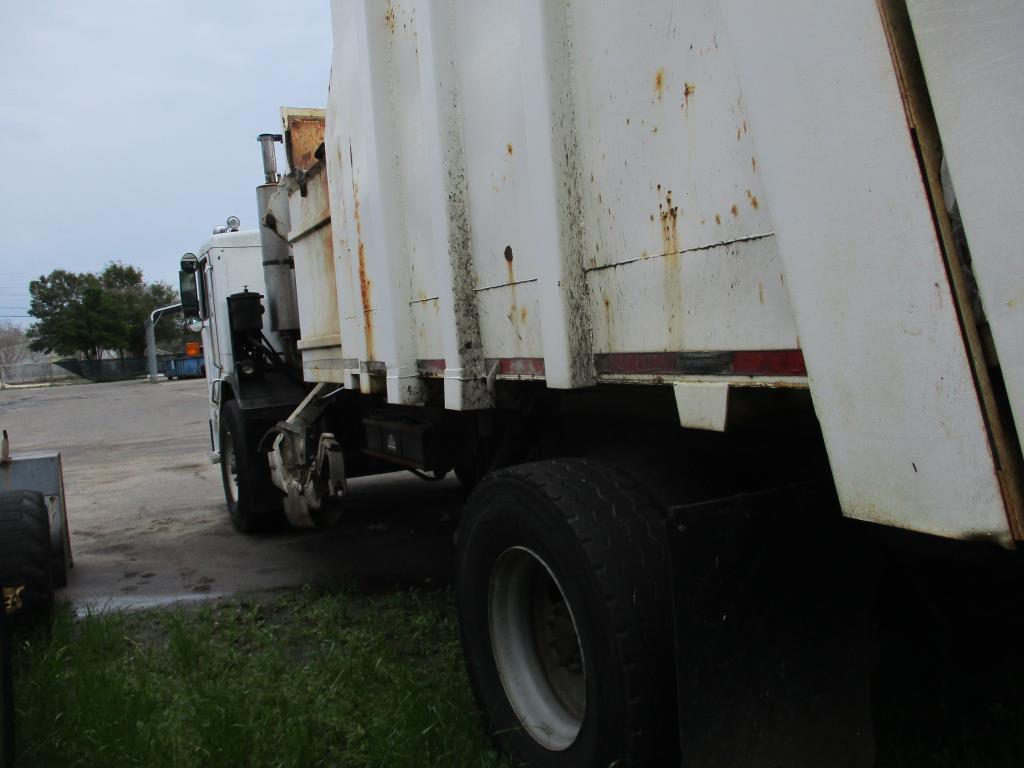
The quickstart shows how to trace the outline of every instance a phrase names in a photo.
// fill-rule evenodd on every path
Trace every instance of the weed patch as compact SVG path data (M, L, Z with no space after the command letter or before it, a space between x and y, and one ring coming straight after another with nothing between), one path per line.
M20 631L14 651L19 765L50 766L274 766L339 766L469 766L491 768L505 766L486 741L468 688L450 594L409 592L368 597L326 594L306 590L262 601L244 600L130 614L105 614L76 619L65 609L47 626Z

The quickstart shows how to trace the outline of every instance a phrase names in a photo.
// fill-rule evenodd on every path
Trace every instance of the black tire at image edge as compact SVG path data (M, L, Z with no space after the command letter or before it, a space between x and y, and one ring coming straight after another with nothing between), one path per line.
M42 494L32 491L18 490L0 493L0 587L23 587L22 600L26 610L48 610L53 603L54 595L52 556L48 513Z

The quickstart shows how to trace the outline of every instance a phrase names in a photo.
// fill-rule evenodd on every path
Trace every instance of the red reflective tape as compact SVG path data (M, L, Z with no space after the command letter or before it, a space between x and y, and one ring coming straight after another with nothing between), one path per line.
M543 358L501 358L497 360L499 366L498 371L499 375L526 376L545 376L545 367ZM493 361L489 361L489 367L493 365Z
M419 359L417 362L417 370L421 373L443 373L446 367L446 363L445 359Z
M770 351L699 351L602 353L594 356L595 368L599 374L628 375L640 375L671 374L696 376L747 375L758 376L807 375L801 350L774 350Z
M772 350L770 351L745 351L733 353L733 373L743 375L764 375L807 376L804 358L801 350Z
M616 374L645 374L678 372L680 368L677 352L665 352L649 353L639 352L637 353L613 353L597 356L596 366L599 373Z

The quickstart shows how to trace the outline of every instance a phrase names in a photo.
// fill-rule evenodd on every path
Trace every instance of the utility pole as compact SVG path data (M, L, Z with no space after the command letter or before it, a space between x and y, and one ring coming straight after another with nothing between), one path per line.
M149 382L156 383L158 374L157 367L157 358L155 334L155 325L164 314L168 313L179 312L182 308L182 304L178 303L153 310L146 322L147 353Z

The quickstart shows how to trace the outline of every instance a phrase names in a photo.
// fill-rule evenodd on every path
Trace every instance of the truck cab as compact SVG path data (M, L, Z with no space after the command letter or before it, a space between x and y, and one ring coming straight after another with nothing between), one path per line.
M239 356L232 341L232 322L230 304L232 297L250 295L261 298L265 290L262 250L259 230L242 231L219 225L196 255L189 253L182 258L180 277L184 313L195 325L200 325L208 393L212 459L216 462L221 459L221 416L223 403L242 397L247 405L267 406L268 397L261 396L253 382L248 358ZM284 350L279 334L268 329L263 335L268 346L279 354ZM275 402L281 398L269 397Z

